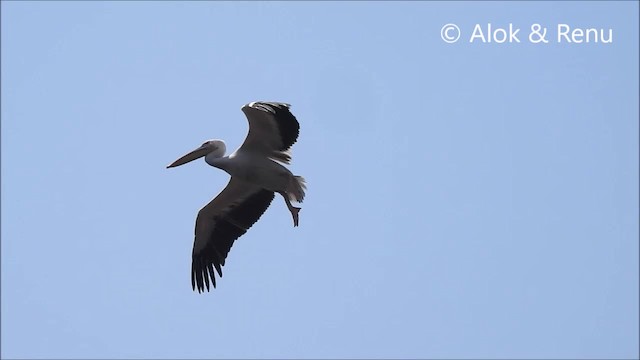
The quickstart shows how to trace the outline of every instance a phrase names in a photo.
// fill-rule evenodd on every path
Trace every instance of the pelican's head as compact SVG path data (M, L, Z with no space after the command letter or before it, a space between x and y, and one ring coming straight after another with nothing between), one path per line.
M218 158L223 157L226 151L226 146L224 141L215 139L213 140L209 140L205 142L198 148L181 157L166 167L169 168L179 166L187 163L197 159L204 156Z

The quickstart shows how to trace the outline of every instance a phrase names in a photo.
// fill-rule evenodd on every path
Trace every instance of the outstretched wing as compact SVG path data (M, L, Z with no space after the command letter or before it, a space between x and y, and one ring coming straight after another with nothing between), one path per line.
M289 150L296 141L299 134L299 124L296 118L289 110L290 105L285 103L273 102L253 102L243 106L242 110L245 114L249 123L249 130L248 134L240 148L244 151L249 151L259 153L285 163L289 163L291 158Z
M244 234L259 219L269 206L274 197L274 193L232 177L223 191L199 211L196 221L194 246L192 256L192 269L191 280L193 289L202 292L206 286L208 292L210 288L210 279L214 289L216 285L214 268L222 278L222 267L225 263L226 258L235 240Z

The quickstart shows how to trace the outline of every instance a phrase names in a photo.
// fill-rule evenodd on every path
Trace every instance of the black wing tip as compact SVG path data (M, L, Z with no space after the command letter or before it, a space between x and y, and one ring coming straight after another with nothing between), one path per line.
M267 101L256 101L247 104L242 107L242 111L246 113L246 110L251 109L270 113L275 117L276 121L282 141L282 146L278 151L287 151L296 142L299 135L299 130L300 126L295 116L291 113L290 109L291 105L287 103Z
M211 287L216 288L216 283L215 274L213 270L214 263L212 262L207 265L203 258L200 256L194 256L192 262L192 270L191 277L192 289L194 292L197 288L198 293L203 293L206 287L207 292L210 292ZM220 269L219 277L222 277L222 273Z

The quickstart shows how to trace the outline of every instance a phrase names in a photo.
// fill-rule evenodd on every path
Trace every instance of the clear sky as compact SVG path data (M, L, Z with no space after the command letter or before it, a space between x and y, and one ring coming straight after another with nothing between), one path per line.
M2 253L1 356L7 358L638 358L639 334L638 2L62 2L1 2L2 80ZM217 290L203 294L194 293L189 284L195 213L225 186L229 175L200 161L169 170L165 166L209 138L224 138L230 151L242 144L248 125L240 106L256 99L289 102L302 127L290 168L309 182L298 229L294 227L282 198L276 198L261 220L233 245ZM557 24L567 24L572 29L612 29L612 42L557 43ZM486 30L489 22L493 28L520 28L516 43L469 41L476 23ZM440 30L447 23L456 23L462 35L456 44L443 41ZM534 23L547 28L546 43L532 44L527 37Z

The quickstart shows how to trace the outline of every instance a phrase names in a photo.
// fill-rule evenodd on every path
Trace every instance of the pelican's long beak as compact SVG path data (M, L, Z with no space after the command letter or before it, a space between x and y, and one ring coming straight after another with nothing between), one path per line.
M187 163L197 159L206 155L212 150L208 147L202 146L198 148L181 157L166 167L169 168L176 167Z

